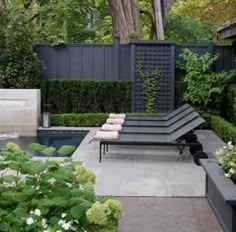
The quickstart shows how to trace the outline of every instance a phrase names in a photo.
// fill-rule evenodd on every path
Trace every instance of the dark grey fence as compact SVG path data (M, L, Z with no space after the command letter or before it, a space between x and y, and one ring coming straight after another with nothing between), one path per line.
M130 45L108 44L99 45L97 44L90 45L72 44L63 45L54 47L47 45L37 45L36 50L40 59L43 61L45 68L40 78L44 80L56 79L77 80L75 79L86 80L130 80Z
M231 46L215 46L211 43L204 45L176 45L172 42L164 41L132 41L130 44L122 45L118 43L110 44L92 44L88 45L74 44L68 44L54 47L47 45L37 45L35 49L44 64L45 68L40 79L47 80L53 79L76 80L133 80L132 105L132 111L139 112L144 111L145 101L141 83L136 73L136 65L141 61L143 62L145 71L150 71L157 67L161 70L162 76L160 83L161 87L157 99L156 110L163 112L171 111L174 107L174 87L175 79L181 78L182 73L176 65L176 61L184 49L187 48L198 54L202 54L209 52L212 54L219 54L219 58L212 68L216 71L228 70L236 68L235 60L236 56L235 48Z

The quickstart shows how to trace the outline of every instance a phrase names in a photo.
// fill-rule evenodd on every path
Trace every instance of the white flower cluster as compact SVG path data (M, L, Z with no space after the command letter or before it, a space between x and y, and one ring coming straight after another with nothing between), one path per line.
M76 229L73 225L75 222L75 224L79 224L79 221L77 220L73 220L67 221L64 219L67 215L66 213L62 213L61 216L62 219L58 221L58 226L62 227L61 228L61 229L55 231L58 232L67 231L69 230L76 231ZM35 223L36 221L36 219L34 219L34 215L38 217L42 216L41 215L41 211L38 209L33 210L35 211L30 211L30 215L31 213L33 216L26 219L26 223L27 225L31 225ZM45 232L51 232L51 229L49 227L45 218L42 218L41 223L44 230L42 231Z
M236 177L236 146L232 145L232 144L231 140L227 145L222 148L219 149L216 153L217 156L219 156L219 162L222 167L226 173L224 174L226 178Z

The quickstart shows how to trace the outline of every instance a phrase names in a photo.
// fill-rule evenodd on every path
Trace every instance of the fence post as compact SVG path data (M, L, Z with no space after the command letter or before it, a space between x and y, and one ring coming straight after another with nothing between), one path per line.
M209 52L211 56L214 56L214 47L213 38L211 38L213 37L209 38L208 48L208 52ZM215 65L213 64L209 67L210 71L215 71Z
M119 36L115 36L114 41L114 79L117 80L119 79Z

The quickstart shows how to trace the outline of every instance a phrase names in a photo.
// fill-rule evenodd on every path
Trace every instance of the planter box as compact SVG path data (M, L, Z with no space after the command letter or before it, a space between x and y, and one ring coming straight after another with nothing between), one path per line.
M206 173L206 195L207 199L220 223L222 227L225 232L236 232L236 186L231 179L225 177L224 172L219 165L217 159L209 159L207 160L199 160Z
M0 131L8 131L17 133L21 136L35 136L39 124L40 116L40 89L0 89Z

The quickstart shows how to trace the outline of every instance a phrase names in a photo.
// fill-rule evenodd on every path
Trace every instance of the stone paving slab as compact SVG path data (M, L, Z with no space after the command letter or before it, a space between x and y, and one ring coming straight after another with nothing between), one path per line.
M102 163L98 162L99 151L98 153L99 145L98 141L90 142L96 132L100 128L90 128L90 131L74 154L73 159L82 161L84 165L95 172L97 179L95 189L97 194L103 196L111 195L114 196L150 196L159 197L163 196L176 197L196 197L205 195L205 174L202 168L194 164L192 158L187 147L182 155L178 155L178 151L175 147L137 146L111 146L108 153L104 154ZM199 141L203 143L204 150L212 157L217 149L222 146L223 142L211 131L197 131ZM87 130L89 128L80 128Z
M223 232L217 220L207 202L206 198L156 198L150 197L146 198L142 197L119 197L118 199L122 202L124 209L124 214L121 220L119 232Z

